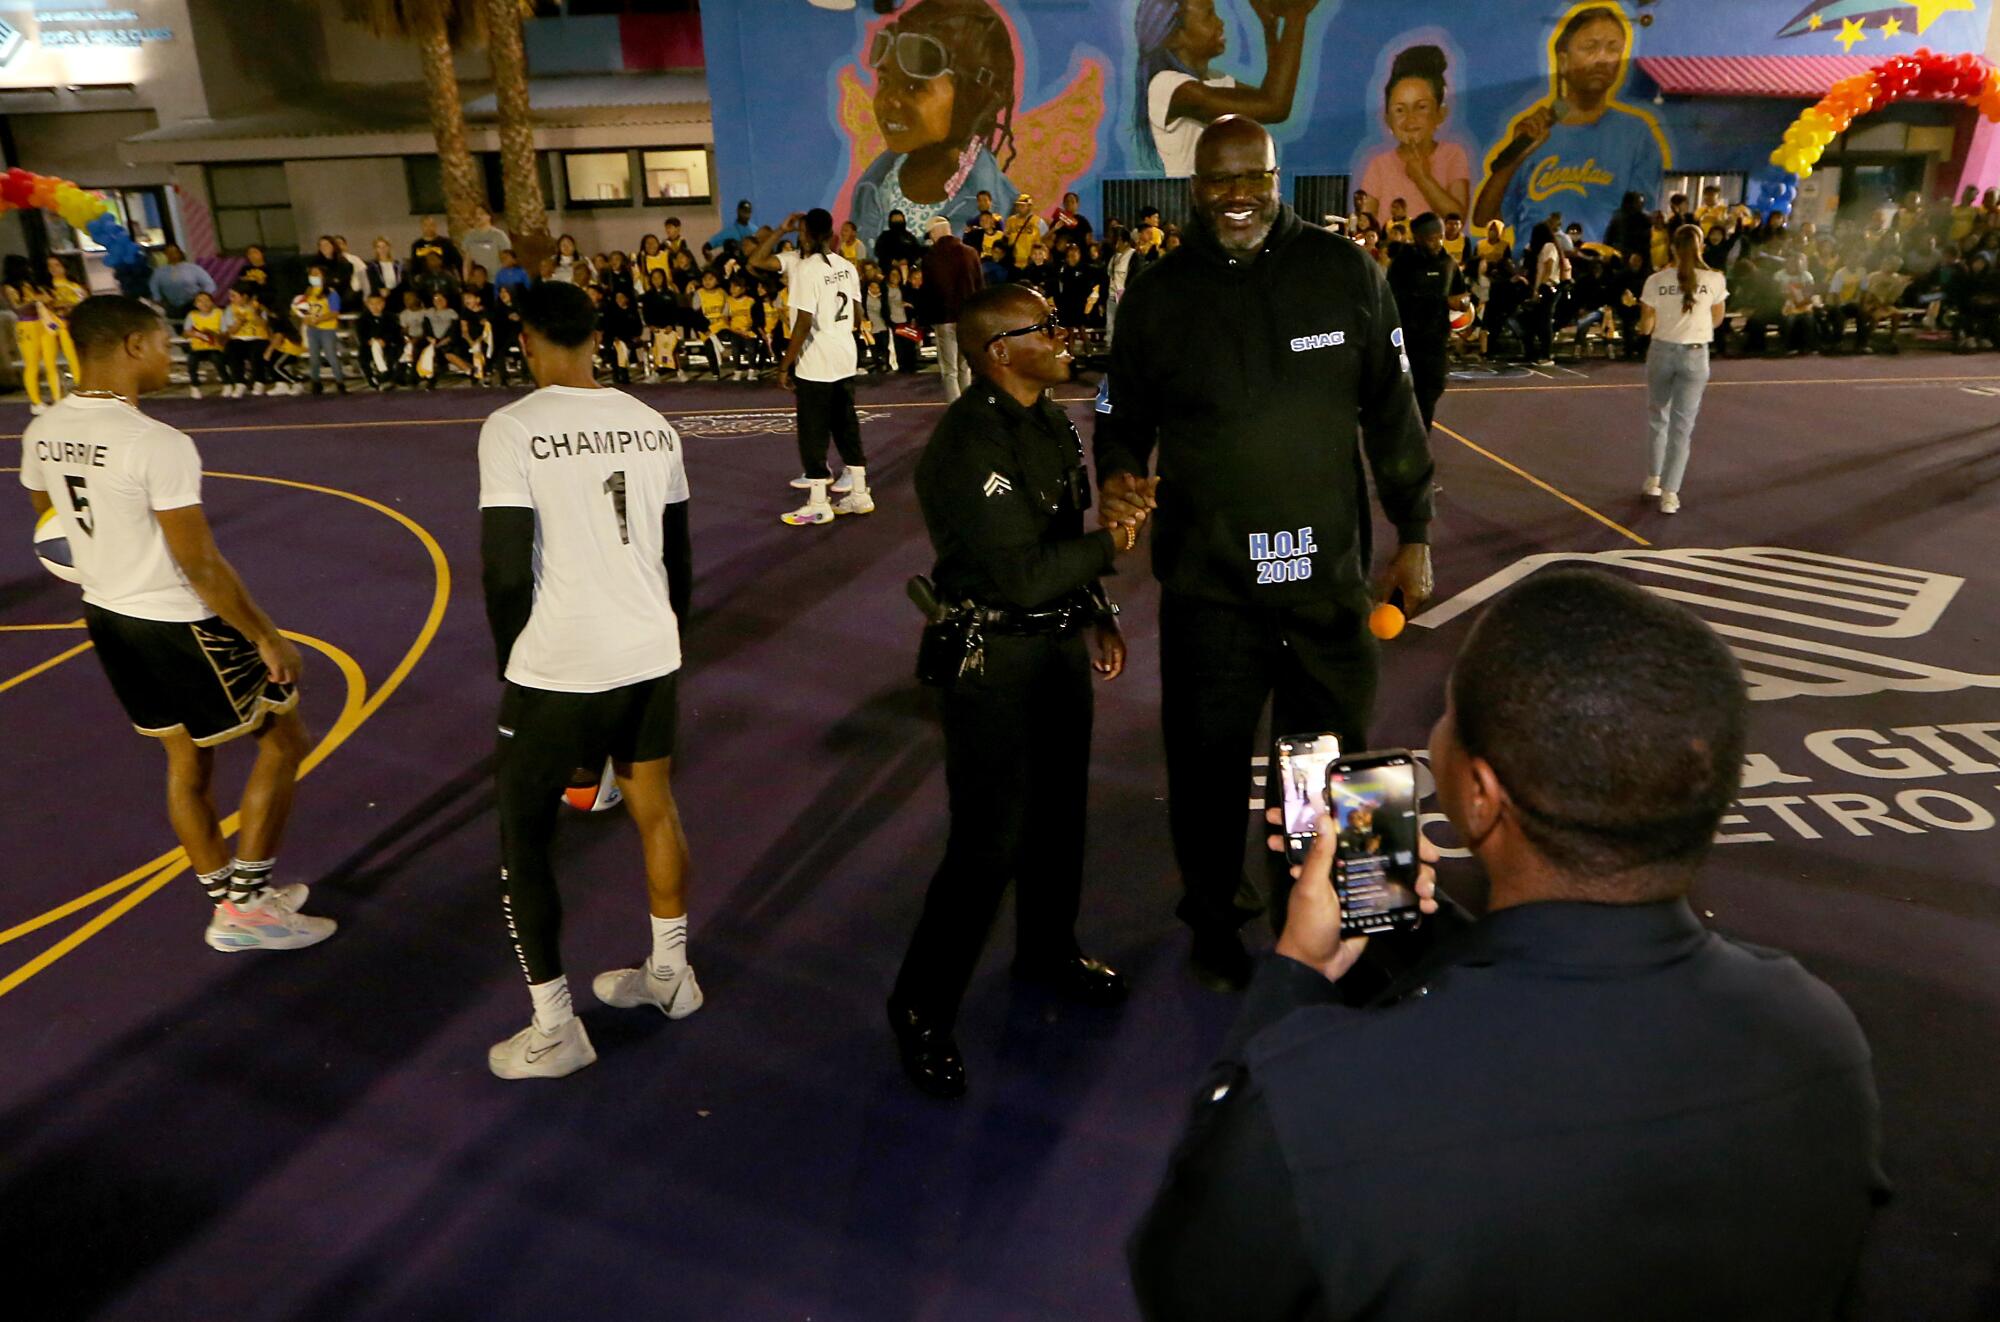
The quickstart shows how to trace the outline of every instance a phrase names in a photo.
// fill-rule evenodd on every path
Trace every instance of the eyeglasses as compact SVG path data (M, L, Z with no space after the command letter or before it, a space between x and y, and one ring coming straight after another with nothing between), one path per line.
M941 41L927 34L885 31L876 32L872 40L867 63L871 69L880 70L893 58L898 69L909 78L928 81L951 71L949 52Z
M1259 190L1268 188L1278 180L1279 171L1273 167L1259 170L1227 173L1199 173L1194 176L1195 183L1201 188L1209 190L1225 190L1239 188Z
M1056 315L1052 312L1042 321L1032 325L995 334L987 340L984 347L989 348L999 340L1041 333L1053 335L1061 329Z

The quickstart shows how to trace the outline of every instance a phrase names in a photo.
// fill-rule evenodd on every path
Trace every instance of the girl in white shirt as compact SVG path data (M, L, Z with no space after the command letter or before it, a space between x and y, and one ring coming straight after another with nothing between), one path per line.
M1709 354L1715 330L1726 314L1726 281L1702 261L1702 236L1697 226L1683 225L1672 237L1673 266L1655 271L1645 284L1638 333L1652 337L1647 359L1650 427L1650 471L1641 493L1659 497L1661 513L1672 514L1680 508L1679 492L1691 448L1691 435L1710 373Z

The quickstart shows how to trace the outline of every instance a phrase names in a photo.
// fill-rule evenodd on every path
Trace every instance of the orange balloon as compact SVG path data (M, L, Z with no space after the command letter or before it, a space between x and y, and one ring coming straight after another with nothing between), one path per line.
M1406 618L1402 610L1390 603L1385 602L1377 606L1370 614L1367 621L1370 630L1378 639L1389 640L1398 636L1405 626Z

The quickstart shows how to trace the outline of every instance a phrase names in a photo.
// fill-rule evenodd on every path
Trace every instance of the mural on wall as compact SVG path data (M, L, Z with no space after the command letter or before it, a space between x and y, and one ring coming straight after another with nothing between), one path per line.
M1414 17L1409 6L1352 0L707 0L702 15L722 192L753 198L766 217L821 204L874 240L898 208L913 232L936 214L963 228L985 190L1001 215L1025 192L1042 215L1073 189L1095 220L1103 181L1186 175L1201 127L1221 114L1244 113L1272 127L1288 194L1299 176L1345 176L1385 223L1398 196L1408 213L1459 211L1473 225L1498 217L1520 234L1554 210L1599 238L1628 190L1661 207L1663 175L1742 173L1753 198L1779 181L1770 146L1796 108L1779 101L1740 101L1719 115L1712 100L1659 99L1644 62L1659 57L1862 55L1984 51L1993 0L1818 0L1435 0Z

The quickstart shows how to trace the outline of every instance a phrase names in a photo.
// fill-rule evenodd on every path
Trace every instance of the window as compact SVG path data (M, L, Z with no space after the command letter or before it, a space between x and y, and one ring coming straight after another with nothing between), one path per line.
M444 195L441 160L435 155L404 157L411 215L444 215L448 210ZM504 188L504 172L498 152L476 153L476 159L482 173L485 197L490 210L498 217L503 210ZM537 156L544 206L553 208L555 202L552 175L551 152L539 152Z
M1661 196L1656 199L1649 199L1649 205L1655 210L1666 211L1669 198L1678 193L1687 195L1691 209L1698 209L1702 204L1703 190L1709 187L1720 188L1723 205L1733 206L1745 201L1747 174L1740 172L1701 173L1700 172L1669 174L1663 178Z
M296 250L297 236L284 166L278 163L210 165L208 175L219 246L226 252L240 252L252 244L275 250Z
M645 203L649 205L712 202L707 149L695 148L648 150L641 153Z
M154 187L98 190L112 208L112 214L142 248L157 250L172 238L164 188ZM104 249L85 231L71 226L52 213L44 213L51 252L63 253L75 251L96 255Z
M630 206L633 198L631 153L623 151L565 153L563 158L567 202L570 207Z
M1291 178L1293 208L1300 218L1314 225L1325 225L1331 218L1347 216L1350 206L1349 175L1296 175Z

